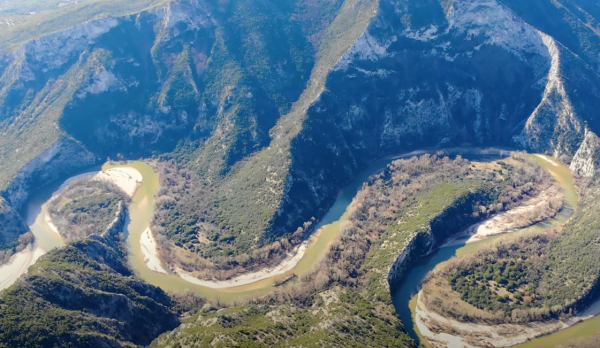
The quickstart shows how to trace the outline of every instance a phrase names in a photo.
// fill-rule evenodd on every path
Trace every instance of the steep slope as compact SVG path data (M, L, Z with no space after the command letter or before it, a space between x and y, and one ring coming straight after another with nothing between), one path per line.
M552 152L568 162L578 149L584 137L584 122L591 132L598 132L600 128L595 112L598 108L598 74L586 63L554 39L540 32L497 1L454 1L440 4L436 2L382 1L378 13L367 30L340 61L328 78L326 90L309 110L301 132L292 142L291 167L282 211L303 212L303 207L322 206L359 167L371 159L403 149L466 143L520 145L532 150ZM298 222L293 214L283 214L275 227L292 229ZM312 210L304 212L302 221L314 214Z
M164 245L164 249L173 256L187 258L200 256L210 258L217 266L209 266L228 270L237 265L255 267L278 260L291 245L283 241L283 248L278 247L281 243L277 240L282 234L293 231L280 229L274 232L274 220L276 216L291 213L283 210L282 199L286 199L286 189L289 185L287 174L290 163L290 142L302 129L306 111L321 95L329 71L363 31L376 11L376 2L368 0L349 0L344 2L334 20L322 33L318 43L317 60L306 88L287 114L282 116L270 132L271 141L269 146L237 164L227 176L221 178L205 177L202 187L193 182L199 179L187 169L174 171L172 163L167 163L167 169L162 172L163 191L159 198L156 230L169 236L179 248L175 248L171 245ZM199 260L191 263L197 267L207 262ZM296 222L303 217L291 212ZM251 248L257 249L250 255L245 252ZM202 154L204 149L197 151ZM258 254L269 255L264 257ZM227 257L233 255L233 259Z
M559 42L536 29L498 1L447 1L446 2L380 1L366 29L327 73L324 89L319 89L314 102L301 98L296 108L273 128L271 145L236 168L212 194L206 218L214 228L191 229L181 242L194 244L188 248L210 250L205 255L225 255L246 249L250 238L252 245L271 247L279 236L291 234L314 216L318 218L339 188L370 160L395 152L423 147L463 144L499 144L520 146L537 151L548 151L568 162L577 151L584 137L584 122L592 132L600 129L593 112L599 102L597 73L584 61ZM212 241L207 245L192 241L199 232ZM252 211L245 208L245 202L253 202Z
M0 347L54 347L63 346L84 347L88 346L105 347L141 346L149 344L152 339L163 332L175 328L180 322L172 312L173 304L171 299L160 289L145 283L133 276L126 258L127 253L119 235L125 224L126 212L122 211L119 216L103 234L96 234L87 239L48 253L34 265L27 275L0 295Z
M27 227L22 219L18 214L4 199L0 198L0 265L8 262L13 254L22 250L30 244L32 243L33 236L29 233Z
M181 138L205 139L216 129L216 146L226 149L223 153L208 153L217 163L216 167L224 170L241 158L264 145L268 131L282 112L298 98L309 75L313 49L308 38L315 40L318 31L304 23L315 19L302 14L297 4L264 3L257 9L255 3L238 1L226 5L213 1L171 1L164 5L133 15L95 19L24 43L19 49L2 57L3 65L0 88L2 130L8 135L2 142L2 156L12 165L2 172L1 187L5 188L16 172L62 138L73 137L98 156L115 155L147 155L172 149ZM335 12L335 3L324 2L331 12ZM254 11L263 15L259 17L247 15ZM268 26L275 26L282 31L268 30ZM295 16L299 17L297 21L288 21Z
M554 1L538 0L527 1L507 0L499 0L505 5L530 24L554 38L589 64L596 72L600 71L600 47L597 43L600 39L600 6L597 2L590 0L558 0Z
M0 52L7 53L17 48L25 42L51 33L61 31L99 17L120 16L136 12L166 3L169 0L65 0L58 3L42 0L1 0L0 5L0 44Z
M442 347L447 340L439 332L452 332L459 344L469 343L475 346L502 347L512 345L571 326L597 315L598 291L600 265L597 260L600 225L597 202L600 193L597 176L580 184L581 195L579 205L573 216L563 226L544 232L524 233L487 246L473 253L461 256L439 265L428 276L422 285L417 304L417 323L434 347ZM545 344L553 346L552 337L548 337ZM579 335L582 328L578 325Z
M579 151L586 135L599 133L600 121L593 113L600 107L597 50L597 5L587 0L536 1L526 4L506 0L448 1L370 0L250 1L184 0L135 2L129 7L116 0L104 15L91 17L97 2L90 0L69 7L83 14L72 25L17 38L0 60L0 158L6 165L0 173L0 191L13 208L19 209L32 189L108 156L131 158L157 156L163 188L159 197L154 227L163 237L165 256L182 255L190 267L223 270L225 276L277 262L310 232L310 223L321 216L341 186L369 161L393 153L422 147L467 144L516 146L551 153L569 163L578 151L577 162L592 150ZM47 18L59 18L69 12L60 11ZM537 8L545 15L534 15Z
M286 113L301 93L309 77L323 30L333 18L341 1L316 1L283 3L271 0L260 3L250 1L221 2L217 1L171 1L144 6L142 12L118 17L104 17L86 22L88 12L81 9L75 26L29 40L17 41L15 50L0 57L0 128L4 136L0 140L0 157L5 165L0 173L0 192L18 210L28 197L28 191L108 156L139 157L172 150L184 138L196 151L193 162L187 163L198 174L195 179L217 180L241 159L265 146L269 140L268 132L282 113ZM112 8L105 15L124 14L115 9L125 5L118 2L105 5ZM86 9L98 7L94 1L88 1ZM60 17L66 13L59 11L51 13Z

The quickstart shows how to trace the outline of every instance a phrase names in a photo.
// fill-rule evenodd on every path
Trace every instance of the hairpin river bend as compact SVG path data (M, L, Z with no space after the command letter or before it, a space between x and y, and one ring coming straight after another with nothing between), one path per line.
M292 274L301 276L311 271L325 253L340 231L340 226L347 217L346 211L357 193L370 176L382 170L393 160L439 151L439 149L425 149L388 157L372 162L347 185L342 189L333 204L317 226L316 231L309 240L304 254L289 271L238 286L216 288L194 284L171 272L166 274L155 272L148 268L145 262L140 243L143 232L150 226L154 211L154 197L159 185L159 177L147 163L137 161L116 165L104 165L103 170L113 167L129 167L137 170L144 176L133 197L129 210L129 222L126 235L131 265L142 279L167 291L192 291L207 298L224 302L233 302L266 294L274 290L273 284L278 280ZM393 294L394 304L403 323L411 335L418 340L418 333L413 324L413 312L419 285L427 273L437 265L456 255L460 256L490 244L505 236L495 236L467 245L461 241L442 247L432 255L411 268ZM36 238L35 247L47 251L64 245L64 241L48 225L45 219L48 201L66 180L54 184L35 192L28 201L25 214L30 228ZM554 176L561 186L570 209L566 209L556 218L541 223L524 230L542 230L555 227L563 223L572 213L577 203L577 194L568 168L563 165L557 166L542 158L536 157L539 163ZM600 321L600 315L577 325L531 341L520 346L524 348L545 347L562 344L574 338L585 338L596 332ZM508 153L506 150L494 148L466 149L445 149L449 153L458 153L468 158L481 160L498 158Z

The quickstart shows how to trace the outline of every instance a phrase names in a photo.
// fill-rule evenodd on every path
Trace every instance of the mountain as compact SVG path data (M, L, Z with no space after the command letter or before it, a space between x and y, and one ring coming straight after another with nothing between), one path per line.
M287 2L186 0L105 4L102 16L92 10L102 5L92 0L53 11L34 29L55 24L45 32L17 36L9 31L0 38L6 42L0 62L0 126L4 135L0 141L0 157L6 165L0 176L3 197L18 210L31 189L108 156L142 157L158 155L164 164L174 160L185 173L192 190L175 202L166 198L158 208L157 229L176 245L203 259L216 259L225 268L250 248L267 248L284 236L288 239L304 223L321 216L341 186L369 161L386 155L417 148L463 144L515 146L554 154L569 163L581 145L586 131L598 133L600 122L593 115L599 104L597 4L589 1L533 2L493 1L308 0ZM211 241L201 244L198 234ZM72 22L59 22L66 15Z
M119 235L126 221L126 209L122 209L113 223L104 231L99 231L86 240L76 242L64 248L51 251L40 259L19 282L7 289L0 298L0 347L131 347L147 345L158 335L179 325L179 320L175 314L173 300L159 288L145 283L133 275L128 263L124 244Z
M225 278L278 263L311 232L344 185L372 160L425 147L476 146L506 146L554 155L584 177L594 176L600 165L600 119L595 114L600 108L600 5L594 0L199 0L64 0L58 7L41 0L0 0L0 237L0 263L32 240L18 214L34 189L111 158L150 159L161 180L152 229L160 236L161 252L175 264L213 278ZM93 242L85 240L70 249Z

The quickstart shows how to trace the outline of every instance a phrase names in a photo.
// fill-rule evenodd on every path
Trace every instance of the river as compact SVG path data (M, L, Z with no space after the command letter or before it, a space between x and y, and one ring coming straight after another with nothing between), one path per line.
M436 152L440 149L427 149L388 157L372 162L342 189L331 207L316 227L317 232L312 236L305 254L293 269L282 275L265 279L246 285L216 289L193 284L174 274L164 274L152 271L146 266L140 243L141 235L150 224L154 211L154 196L159 186L159 178L149 165L140 161L130 162L121 166L132 167L140 171L144 179L133 197L129 210L130 219L127 230L127 239L130 262L135 271L142 279L167 291L180 292L191 291L209 299L229 303L268 294L276 289L273 285L277 280L294 273L299 277L311 272L325 254L331 244L339 234L340 226L346 219L349 206L355 196L370 176L382 170L392 161L396 159ZM455 243L441 248L429 258L414 266L404 278L401 285L393 295L394 303L402 321L412 337L418 338L418 333L413 329L412 313L408 304L414 296L424 276L438 264L447 260L453 256L472 251L502 237L498 236L465 246L464 243ZM61 184L54 184L44 189L36 191L29 200L25 214L31 229L35 236L37 245L43 246L45 251L65 244L47 225L44 219L47 201ZM561 184L567 201L572 207L576 205L577 197L568 168L562 165L556 166L537 158L540 164L552 173ZM478 159L487 158L497 158L506 154L506 150L493 148L485 149L469 149L462 148L444 150L453 153L460 153L465 157ZM565 213L546 224L541 224L530 229L544 229L564 222L570 210L566 208ZM581 326L600 321L599 316L571 328L564 330L547 337L558 335ZM294 286L294 280L285 286ZM105 164L104 169L111 167Z
M130 262L133 268L142 279L167 291L178 292L191 291L209 299L229 303L267 294L276 290L273 283L294 273L299 278L311 272L325 254L331 244L339 234L340 226L346 219L349 206L355 196L370 176L384 169L391 161L439 151L439 149L425 149L386 157L372 162L341 190L330 208L315 228L316 232L310 238L305 254L293 268L285 273L281 274L244 285L216 289L191 283L172 273L166 274L152 271L146 266L140 242L142 234L151 223L154 212L154 197L159 185L159 177L149 165L141 161L135 161L117 165L104 165L102 169L106 170L113 167L131 167L136 169L143 175L143 180L132 198L132 202L129 208L129 222L127 230L127 240ZM72 177L61 183L56 183L33 193L27 205L26 215L28 223L36 238L36 242L47 252L53 248L63 246L64 242L48 225L45 220L47 202L65 182L72 180ZM473 149L457 148L444 151L486 156L505 151L500 149ZM293 286L294 280L285 285Z
M413 339L428 346L427 342L421 337L415 324L414 318L416 303L416 297L421 283L427 274L440 264L455 256L461 256L478 250L504 238L512 236L516 233L523 233L529 231L542 231L561 226L572 214L577 204L577 194L569 168L562 164L545 160L537 156L531 155L539 164L552 174L559 184L565 196L565 207L558 216L530 227L508 234L493 236L477 242L466 244L469 237L462 238L441 246L438 250L412 267L404 277L392 295L397 312L406 330ZM577 337L577 330L572 330L575 335L563 333L578 326L595 327L594 332L598 331L597 326L591 324L599 318L597 317L568 329L537 339L533 340L521 346L529 348L550 347L564 344Z

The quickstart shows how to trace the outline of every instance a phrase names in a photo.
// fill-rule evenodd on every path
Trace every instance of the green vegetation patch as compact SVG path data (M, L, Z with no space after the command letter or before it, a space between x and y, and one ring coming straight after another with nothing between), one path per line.
M585 308L597 295L595 290L599 281L600 263L597 256L600 251L600 219L597 212L597 203L600 196L600 186L597 181L585 190L585 195L575 215L566 225L560 233L552 232L542 235L525 236L512 241L504 242L448 264L441 272L454 290L459 293L464 302L493 314L492 322L517 322L521 323L571 315ZM466 318L472 320L479 318Z
M0 347L67 347L118 346L129 347L145 345L161 333L178 326L178 320L171 310L173 304L168 296L160 289L144 283L133 275L127 264L125 247L118 241L110 240L117 236L101 237L95 236L84 241L76 242L62 249L52 251L43 257L15 284L0 294Z
M70 241L86 239L90 234L101 234L111 225L122 208L129 204L130 198L119 188L110 182L98 180L85 180L70 184L61 194L50 202L48 210L53 222L63 238Z
M444 239L445 235L437 229L439 224L453 226L447 233L451 233L473 220L483 218L492 209L497 209L497 202L508 187L518 188L518 166L508 165L501 169L496 165L477 167L463 158L453 159L426 155L421 157L395 161L385 170L371 179L356 196L348 212L348 220L342 224L339 239L332 244L327 254L312 273L284 285L275 293L265 298L225 308L207 307L177 329L160 337L153 343L152 347L176 347L189 345L226 347L230 346L255 347L321 347L413 347L414 343L403 330L391 300L388 273L399 254L405 251L409 242L420 235L440 233L437 237ZM482 205L486 212L480 215ZM463 217L457 221L455 215Z
M517 243L499 245L495 253L485 252L469 258L471 264L467 267L459 267L449 272L448 278L453 290L458 292L463 300L476 307L494 313L501 312L512 317L513 310L515 320L529 309L544 306L544 299L538 290L538 269L544 248L548 245L550 239L548 235L538 235L526 238Z

